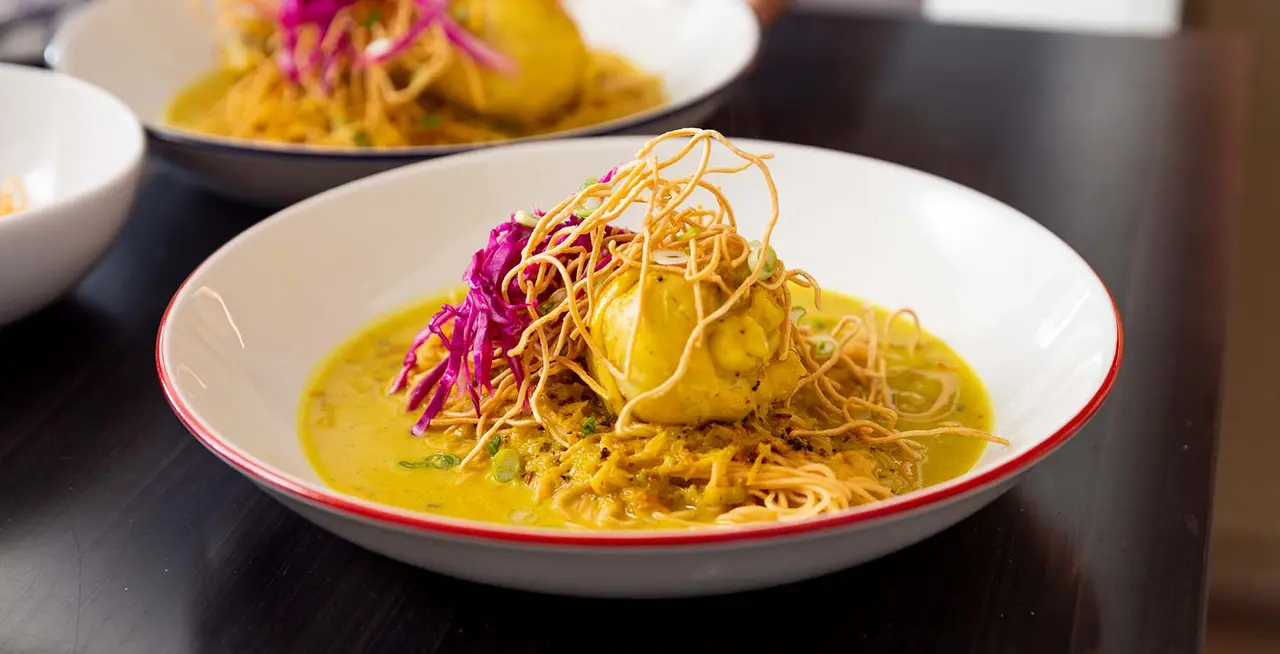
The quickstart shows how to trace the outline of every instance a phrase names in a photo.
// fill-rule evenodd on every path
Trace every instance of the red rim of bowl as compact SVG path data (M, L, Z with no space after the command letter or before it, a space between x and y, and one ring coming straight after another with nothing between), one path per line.
M475 521L437 519L429 514L407 513L302 484L275 471L233 448L197 418L179 395L163 359L166 326L175 303L200 266L181 285L166 308L158 330L156 356L158 374L164 393L179 419L202 444L233 467L256 482L328 510L398 527L485 540L538 545L627 547L695 545L747 541L813 533L904 514L919 508L951 500L1021 473L1069 440L1101 407L1112 389L1122 361L1124 340L1121 317L1113 295L1089 265L1111 303L1116 319L1116 345L1113 361L1100 387L1079 412L1049 437L1023 453L968 478L905 495L900 499L868 504L848 511L791 523L689 531L583 532L506 528Z

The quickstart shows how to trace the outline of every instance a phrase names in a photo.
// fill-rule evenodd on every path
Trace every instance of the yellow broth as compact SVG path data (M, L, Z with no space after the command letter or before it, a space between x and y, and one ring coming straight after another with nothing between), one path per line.
M445 434L430 431L422 437L411 436L410 427L418 418L418 412L405 412L405 396L386 393L414 336L443 303L459 302L459 290L378 321L346 342L319 369L304 394L300 412L300 430L303 448L323 481L340 492L400 508L484 521L558 527L570 526L550 502L536 502L532 490L520 481L501 483L491 478L488 465L444 470L430 467L406 467L400 462L419 462L442 451L464 456ZM913 379L913 371L945 369L959 378L959 398L951 412L932 422L898 421L899 429L929 429L947 422L990 432L994 420L989 400L980 379L961 358L942 341L925 332L913 358L891 360L890 376L896 389L918 393L916 412L930 404L939 391L929 378ZM917 467L918 486L934 485L966 473L977 463L987 441L971 436L945 434L918 438L926 456ZM822 311L814 310L811 293L803 289L793 290L794 303L809 310L803 321L828 329L840 315L865 313L863 301L824 291ZM891 336L901 342L912 331L909 320L895 320ZM912 489L883 479L896 493ZM880 325L890 313L875 306Z
M210 111L229 91L242 76L234 72L222 68L201 76L195 81L182 88L166 109L165 122L172 126L189 129L195 129Z
M629 63L620 61L603 67L615 55L604 53L592 53L593 66L597 68L584 83L590 85L589 100L578 100L544 122L532 124L520 124L476 113L431 96L419 99L419 105L436 123L427 119L406 133L408 147L495 141L552 133L586 127L626 117L658 107L667 102L666 94L658 82L649 82L647 75ZM164 123L172 127L192 132L225 136L240 135L239 128L248 128L216 113L221 104L247 74L230 68L218 68L201 75L182 87L165 109ZM340 140L327 140L317 143L328 145L352 145L358 147L381 147L374 143L345 143ZM265 140L302 143L299 132ZM319 111L317 104L309 110Z

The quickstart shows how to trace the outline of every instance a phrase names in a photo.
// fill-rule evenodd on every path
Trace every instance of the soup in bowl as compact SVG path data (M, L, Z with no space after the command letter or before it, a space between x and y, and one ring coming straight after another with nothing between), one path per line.
M652 133L705 120L719 105L728 87L746 72L760 45L760 28L753 12L742 0L603 2L592 0L226 0L214 3L161 0L99 0L81 9L60 28L46 53L51 67L114 92L144 121L158 155L194 180L222 194L262 204L286 205L345 182L408 163L502 143L619 132Z
M854 156L799 146L727 139L714 132L686 128L653 139L625 138L518 146L392 172L306 201L247 231L210 258L179 291L162 325L157 353L162 381L180 417L207 446L309 519L368 548L448 574L514 587L596 595L656 596L719 592L801 579L873 558L937 532L983 506L1078 429L1104 399L1120 361L1120 327L1107 290L1078 255L1034 222L987 197L928 175Z

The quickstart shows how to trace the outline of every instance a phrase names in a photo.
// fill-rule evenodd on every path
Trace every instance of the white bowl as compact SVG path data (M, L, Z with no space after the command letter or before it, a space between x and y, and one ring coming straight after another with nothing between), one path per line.
M295 420L304 384L316 365L350 334L405 303L454 286L491 227L518 207L553 205L590 175L631 159L644 140L633 136L516 145L414 165L336 189L285 210L236 237L196 270L175 296L160 327L156 357L162 384L178 416L209 449L290 507L327 530L377 552L445 574L510 587L569 594L642 597L706 594L760 587L816 576L877 557L939 532L990 502L1075 432L1097 410L1110 388L1122 354L1120 322L1107 290L1086 262L1047 230L1010 207L946 180L872 159L809 147L744 140L736 144L753 152L770 152L784 215L772 241L789 264L805 268L827 287L891 307L912 306L929 328L965 357L987 384L996 415L996 429L1012 446L989 446L974 471L952 481L836 515L789 524L690 531L590 532L502 526L395 509L339 493L322 483L300 447ZM756 173L721 180L745 234L759 233L770 201Z
M16 176L29 195L28 210L0 217L0 326L19 319L54 301L77 283L115 239L131 207L144 157L145 141L140 125L127 106L104 91L70 77L28 67L0 64L0 179Z
M172 0L94 0L61 27L46 52L47 61L56 70L79 77L115 93L139 115L153 138L155 153L215 192L255 203L282 206L347 182L408 163L493 145L428 146L386 150L354 148L323 148L257 143L194 134L167 128L163 123L164 110L181 87L215 67L215 51L212 30L191 13L188 2ZM564 0L589 44L621 52L646 70L662 75L670 101L666 106L600 125L520 140L532 140L611 133L659 133L704 121L720 106L726 89L746 71L760 47L760 29L755 15L742 0Z

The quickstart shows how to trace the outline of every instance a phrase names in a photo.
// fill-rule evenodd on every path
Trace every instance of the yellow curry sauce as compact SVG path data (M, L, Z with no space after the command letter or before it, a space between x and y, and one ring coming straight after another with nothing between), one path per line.
M519 481L501 483L491 478L488 465L444 470L430 467L405 468L400 462L413 462L448 449L449 440L442 434L411 435L410 428L418 419L418 412L405 412L405 395L388 395L388 384L400 369L407 346L442 303L460 301L461 290L380 319L340 347L309 382L300 411L300 431L304 450L323 481L340 492L396 507L484 521L558 527L570 526L549 502L536 503L531 489ZM954 411L933 422L898 421L899 429L929 429L948 421L988 432L994 423L988 396L978 376L946 344L926 332L912 359L890 374L893 386L915 400L912 407L899 400L904 409L922 413L940 393L935 381L912 371L945 369L959 378L959 398ZM987 444L985 440L963 435L939 435L916 439L926 448L917 472L924 487L962 475L974 466ZM804 319L819 327L843 314L860 314L865 306L861 300L824 291L822 312L814 311L811 292L797 288L792 290L794 303L810 310ZM910 329L908 320L895 321L894 337L900 337ZM875 306L881 324L889 312Z
M180 128L195 130L209 113L240 79L242 75L231 70L219 69L201 76L196 80L183 87L167 107L164 118L165 123Z

